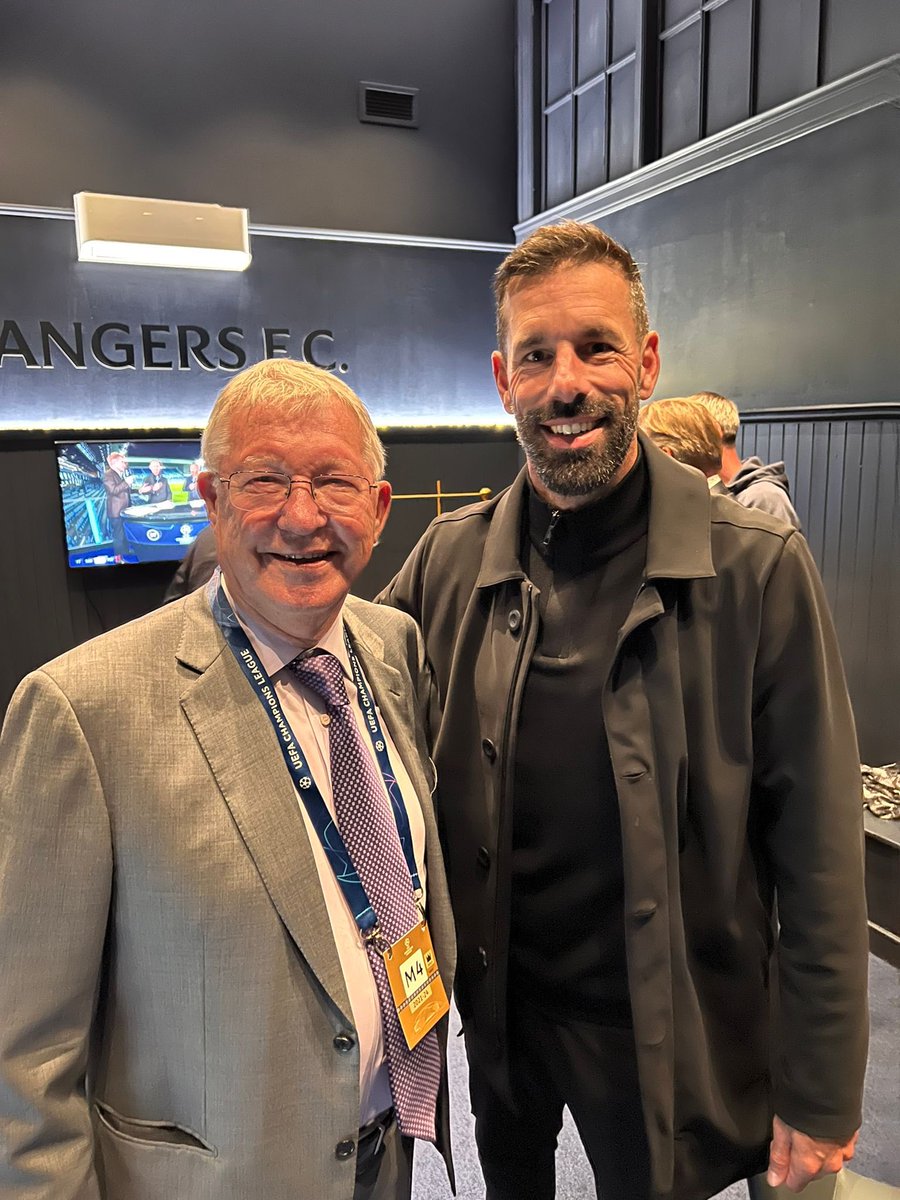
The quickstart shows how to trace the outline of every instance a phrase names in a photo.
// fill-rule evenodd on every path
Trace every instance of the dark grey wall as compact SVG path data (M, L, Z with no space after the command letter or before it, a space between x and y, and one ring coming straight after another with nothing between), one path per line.
M143 424L190 427L203 424L216 394L234 373L222 368L207 370L190 354L187 369L179 369L178 326L198 325L212 334L207 362L237 366L238 357L217 347L217 332L229 327L240 329L247 365L264 357L263 327L289 329L291 338L279 337L279 345L296 359L303 355L304 340L315 330L328 329L334 337L315 339L313 356L321 366L336 362L346 381L362 396L379 425L495 424L503 416L490 375L490 354L494 344L490 281L501 255L494 251L328 241L262 236L252 238L253 261L246 273L193 271L77 263L73 221L0 214L0 427L37 428L97 425L134 431ZM76 322L82 324L86 366L78 369L52 348L45 367L39 322L48 321L74 346ZM89 348L96 329L114 321L127 326L130 333L103 337L103 352L121 362L128 351L113 351L115 341L134 345L135 369L102 367ZM161 348L145 356L141 344L141 324L165 327L154 335ZM29 365L18 334L42 366Z
M0 49L0 202L70 207L74 191L87 190L216 202L249 208L252 222L508 241L515 213L514 13L507 0L421 0L296 2L292 0L157 0L152 4L105 0L60 4L45 0L6 0ZM421 122L415 130L358 123L357 84L361 81L419 87Z
M653 325L661 331L663 367L656 395L683 395L710 389L731 397L741 408L893 401L900 398L900 354L893 315L900 311L900 273L897 269L898 219L897 198L900 194L900 111L883 105L604 218L601 226L627 245L643 267Z
M900 184L900 112L883 105L604 218L602 227L627 244L643 267L653 324L660 330L663 366L657 397L712 389L761 414L743 428L743 453L786 462L797 509L824 579L846 665L864 760L874 762L894 761L900 748L900 632L896 615L900 584L899 502L900 352L895 315L900 309L900 273L896 270ZM825 405L858 409L859 419L829 418ZM864 405L881 404L895 416L868 420ZM767 422L765 409L808 409Z
M900 50L900 8L895 0L828 0L823 6L827 22L820 57L822 83L830 82ZM771 6L779 0L769 0Z

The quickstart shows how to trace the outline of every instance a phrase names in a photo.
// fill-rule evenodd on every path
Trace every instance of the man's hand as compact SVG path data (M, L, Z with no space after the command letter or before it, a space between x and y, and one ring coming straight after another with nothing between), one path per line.
M773 1119L773 1135L770 1147L769 1163L766 1181L772 1188L783 1184L792 1192L799 1192L811 1181L839 1171L844 1163L852 1159L858 1136L858 1131L844 1144L810 1136L788 1125L775 1115Z

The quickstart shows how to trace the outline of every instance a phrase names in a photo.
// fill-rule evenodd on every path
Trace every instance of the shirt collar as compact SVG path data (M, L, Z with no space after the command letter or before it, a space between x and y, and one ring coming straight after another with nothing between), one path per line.
M249 617L238 608L229 590L223 574L221 581L226 596L257 657L271 679L297 657L302 648L296 642L271 632ZM332 654L339 660L346 678L351 678L350 664L343 632L343 605L334 621L311 649L320 649Z

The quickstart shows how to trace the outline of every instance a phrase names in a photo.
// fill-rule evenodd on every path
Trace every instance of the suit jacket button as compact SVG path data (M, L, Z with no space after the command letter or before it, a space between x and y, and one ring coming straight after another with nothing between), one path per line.
M490 867L491 861L491 854L485 846L481 846L477 852L477 861L479 866L486 870Z
M335 1157L339 1160L345 1160L353 1157L356 1148L353 1140L349 1139L345 1139L337 1143L335 1150Z
M488 968L488 955L486 949L483 947L479 947L477 952L481 967L485 972Z
M490 762L495 762L497 755L496 745L489 739L485 738L482 742L482 750Z
M634 919L639 922L646 922L657 912L658 906L655 900L650 899L646 899L637 903L632 914Z
M355 1039L350 1033L340 1033L333 1038L333 1046L339 1053L346 1054L352 1050L355 1044Z

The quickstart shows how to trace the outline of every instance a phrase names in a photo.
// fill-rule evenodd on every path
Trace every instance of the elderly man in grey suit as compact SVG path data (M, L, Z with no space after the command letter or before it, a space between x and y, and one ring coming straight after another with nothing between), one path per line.
M13 698L0 743L0 1193L16 1200L384 1200L410 1196L412 1139L435 1141L449 1163L446 1078L446 996L452 983L456 948L431 799L433 781L421 719L430 686L419 633L409 617L347 596L386 520L391 500L381 445L364 407L346 385L317 368L278 359L236 375L218 398L204 436L202 490L215 529L221 570L204 589L64 655L26 678Z

